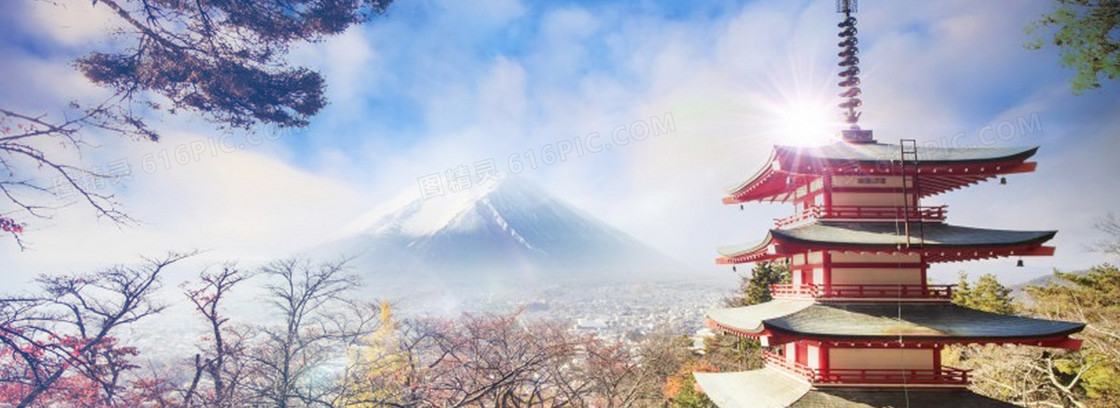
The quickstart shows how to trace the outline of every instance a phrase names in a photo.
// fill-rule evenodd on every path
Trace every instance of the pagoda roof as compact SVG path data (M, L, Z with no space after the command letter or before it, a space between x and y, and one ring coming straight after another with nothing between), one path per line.
M898 144L838 142L820 146L775 146L776 155L800 158L804 160L819 160L835 162L851 162L874 163L899 160L901 148ZM1005 161L1012 160L1024 160L1034 155L1039 147L953 148L918 145L916 149L920 164L944 164Z
M699 387L718 406L724 408L751 407L812 408L881 408L896 407L929 408L956 407L963 408L1009 408L1018 406L983 396L964 389L893 389L889 390L832 388L812 389L809 384L771 368L743 372L711 373L698 372L693 374Z
M817 303L806 301L776 300L762 304L743 307L711 310L707 315L712 326L742 335L755 336L767 333L821 339L927 339L984 339L992 342L1062 337L1082 330L1085 325L1081 323L1048 320L990 313L945 303Z
M828 145L810 147L776 145L763 168L742 182L724 187L728 195L723 201L728 204L756 201L784 202L790 198L789 192L803 184L805 179L790 176L827 174L850 175L899 175L904 171L909 174L916 170L901 167L901 148L898 144L836 142ZM1025 161L1037 152L1038 147L976 148L951 148L918 146L916 171L920 176L917 188L923 196L930 196L976 183L1003 174L1034 171L1035 165Z
M783 257L787 254L804 250L830 250L892 252L923 252L930 256L930 261L976 259L1012 255L1015 248L1020 248L1020 255L1044 255L1048 253L1029 253L1030 249L1038 248L1045 242L1053 238L1058 231L1020 231L963 227L940 223L927 223L919 227L912 224L909 239L910 247L906 249L907 239L905 228L895 223L866 223L817 221L807 225L790 229L771 229L762 241L757 243L719 247L717 251L721 256L717 263L742 263Z
M762 369L740 372L716 373L699 372L693 373L697 384L713 403L722 408L745 407L790 407L809 392L811 387L807 382L792 378L787 375L772 368L767 367Z

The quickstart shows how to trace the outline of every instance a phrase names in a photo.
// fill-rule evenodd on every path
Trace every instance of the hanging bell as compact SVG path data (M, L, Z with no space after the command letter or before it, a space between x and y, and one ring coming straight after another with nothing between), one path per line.
M740 204L740 209L741 211L745 209L745 208L743 204Z
M733 272L737 272L737 267L733 265L732 270L733 268Z
M1021 258L1017 260L1016 267L1024 267L1024 262Z
M1006 177L1000 177L1000 181L998 182L1002 185L1006 185L1007 184L1007 180Z

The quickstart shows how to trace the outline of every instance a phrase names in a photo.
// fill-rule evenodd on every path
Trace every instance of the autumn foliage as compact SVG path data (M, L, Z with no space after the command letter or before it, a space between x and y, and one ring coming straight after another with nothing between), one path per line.
M0 230L5 232L16 233L23 233L23 226L15 222L14 220L0 216Z

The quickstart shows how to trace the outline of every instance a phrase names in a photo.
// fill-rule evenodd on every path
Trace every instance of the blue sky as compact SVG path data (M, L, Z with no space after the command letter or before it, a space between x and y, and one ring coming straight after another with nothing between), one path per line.
M698 6L678 1L596 2L484 1L400 1L382 18L324 42L296 47L291 60L323 71L331 103L307 130L272 132L258 143L235 135L227 150L205 144L223 136L190 115L159 119L166 138L158 144L99 138L100 146L75 159L94 166L126 159L137 174L127 185L111 187L143 225L121 228L93 219L88 209L72 205L28 235L35 249L20 253L10 241L0 241L0 263L14 266L0 272L26 278L40 272L82 270L169 250L204 249L206 260L241 259L252 262L289 255L336 236L345 225L404 189L417 188L418 177L492 158L506 171L511 154L539 153L548 145L671 117L673 132L520 173L552 192L705 273L731 273L711 264L716 246L760 239L772 220L791 211L784 205L751 205L746 212L720 204L722 186L740 181L761 166L773 143L790 143L790 131L830 131L840 116L830 108L835 92L836 15L832 1L717 1ZM938 276L949 279L959 270L996 273L1011 283L1047 273L1054 267L1077 269L1105 260L1084 248L1101 237L1091 228L1094 220L1116 209L1120 119L1117 84L1074 97L1054 50L1026 51L1024 27L1047 9L1049 1L994 2L954 1L928 2L864 0L859 15L865 100L864 123L883 142L912 137L925 144L946 140L961 146L1041 145L1038 173L1010 177L1008 186L987 183L934 199L950 205L951 223L1008 229L1059 229L1057 257L1027 260L1028 268L1011 268L1014 260L937 266ZM67 62L89 51L111 46L105 9L81 0L59 6L33 0L0 4L0 86L3 105L46 112L70 99L93 99L101 92L71 70ZM181 164L172 159L178 146L209 146Z

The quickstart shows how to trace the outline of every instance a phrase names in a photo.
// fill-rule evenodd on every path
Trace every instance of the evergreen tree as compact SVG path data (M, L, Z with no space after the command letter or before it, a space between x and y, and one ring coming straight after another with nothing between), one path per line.
M969 284L967 273L961 272L958 285L953 294L953 303L962 306L983 311L1002 314L1010 314L1015 312L1010 289L1000 283L994 275L990 274L982 275L976 282L974 286Z
M1090 406L1111 407L1120 406L1120 268L1107 264L1091 268L1087 273L1066 273L1055 271L1056 279L1043 286L1031 286L1026 289L1033 301L1031 311L1046 318L1086 322L1086 328L1079 336L1085 343L1077 358L1065 358L1055 361L1054 368L1060 375L1072 379L1065 384L1072 394L1084 394Z
M749 275L742 275L740 281L740 289L734 296L725 300L724 304L729 307L736 307L753 305L767 302L773 299L770 286L774 284L789 283L791 278L788 267L780 264L776 265L768 262L757 262Z
M1055 279L1040 286L1030 286L1025 289L1030 298L1022 311L1038 318L1087 322L1086 329L1076 336L1085 341L1081 351L1068 351L1022 346L977 345L947 347L942 356L942 363L973 369L976 380L971 388L983 395L1025 406L1040 406L1113 407L1120 406L1120 297L1120 270L1110 265L1101 265L1087 272L1071 273L1055 272ZM982 310L1000 312L1008 310L1007 290L992 277L984 277L971 284L963 273L960 286L954 298L955 303Z

